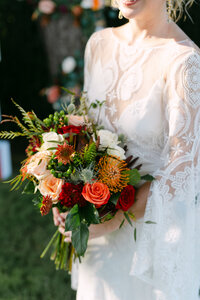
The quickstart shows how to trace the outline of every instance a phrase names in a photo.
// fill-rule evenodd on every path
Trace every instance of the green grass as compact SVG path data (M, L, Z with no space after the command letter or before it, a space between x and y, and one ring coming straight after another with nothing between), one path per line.
M66 272L62 271L56 271L53 262L49 260L49 253L44 259L40 259L40 255L55 230L52 220L52 215L41 217L39 212L33 205L31 196L21 195L21 191L9 192L10 186L0 182L0 300L75 300L75 292L71 290L70 283L70 278Z

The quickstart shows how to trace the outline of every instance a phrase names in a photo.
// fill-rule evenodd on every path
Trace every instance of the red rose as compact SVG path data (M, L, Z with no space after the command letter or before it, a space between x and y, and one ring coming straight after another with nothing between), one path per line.
M83 126L79 126L69 125L68 126L64 126L60 128L58 128L58 134L62 134L71 133L80 134L81 130L82 132Z
M122 192L119 199L118 200L116 207L116 209L120 209L124 211L128 211L130 207L134 204L135 200L135 190L133 186L131 185L129 185L125 187Z
M83 187L82 184L77 184L77 185L69 183L65 183L62 187L62 190L60 194L58 199L61 203L64 206L68 207L72 207L76 204L78 204L81 206L87 205L85 204L87 203L85 200L82 195L82 191Z

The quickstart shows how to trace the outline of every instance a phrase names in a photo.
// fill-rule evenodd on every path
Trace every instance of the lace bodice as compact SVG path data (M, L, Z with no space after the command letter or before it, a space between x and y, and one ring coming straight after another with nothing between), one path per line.
M92 35L87 45L85 55L85 88L90 102L97 100L106 101L99 116L93 111L92 116L107 128L118 133L122 133L127 137L128 155L139 156L142 164L142 173L152 173L157 179L151 184L144 220L156 221L156 225L143 224L143 228L140 237L137 241L137 249L133 254L133 264L129 273L153 285L157 294L156 300L198 300L198 287L200 280L200 197L200 158L199 154L200 134L200 52L193 42L189 40L177 41L166 41L159 45L130 46L124 42L120 42L110 27Z

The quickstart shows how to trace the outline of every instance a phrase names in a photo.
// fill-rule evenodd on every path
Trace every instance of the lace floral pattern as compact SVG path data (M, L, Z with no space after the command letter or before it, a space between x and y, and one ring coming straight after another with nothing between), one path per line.
M154 292L153 300L197 300L200 280L200 196L200 159L199 155L200 145L200 53L190 41L168 43L159 47L140 48L138 52L132 47L121 45L112 36L111 29L107 29L102 32L96 33L89 40L86 51L85 89L88 93L89 101L97 99L101 101L106 100L106 104L100 116L100 121L105 127L126 135L128 139L129 154L140 156L140 161L143 165L142 171L151 173L157 178L151 185L141 232L138 239L136 250L133 254L133 260L130 274L152 285ZM144 224L147 220L155 221L156 225Z

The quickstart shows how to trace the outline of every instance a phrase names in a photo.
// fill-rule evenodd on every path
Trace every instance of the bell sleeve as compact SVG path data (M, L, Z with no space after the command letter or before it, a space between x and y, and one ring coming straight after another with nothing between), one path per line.
M165 146L162 153L163 167L154 173L155 180L151 184L141 233L136 243L136 251L134 252L132 265L130 274L139 278L152 286L155 300L199 300L200 272L200 154L200 54L197 50L191 49L187 52L177 55L172 64L168 66L167 76L165 89L163 92L163 99L166 122L167 125L165 139ZM157 224L148 224L148 221L152 221Z

